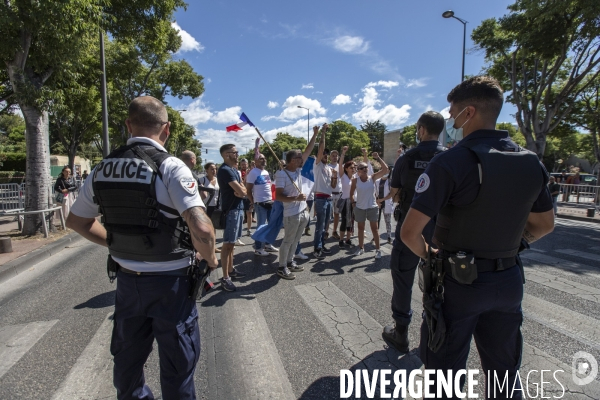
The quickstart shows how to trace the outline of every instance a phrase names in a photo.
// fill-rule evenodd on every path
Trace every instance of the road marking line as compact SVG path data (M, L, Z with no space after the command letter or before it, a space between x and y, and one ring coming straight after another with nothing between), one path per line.
M239 290L234 293L228 293L226 302L218 307L202 307L202 312L206 312L208 324L206 334L202 337L203 347L207 351L209 392L208 398L283 399L296 399L293 390L259 304L253 292Z
M598 279L599 277L600 268L555 257L543 254L525 252L520 255L526 261L533 261L539 263L538 265L564 273L566 271L576 274L578 276L584 275L590 278L594 278Z
M0 377L10 370L14 364L16 364L58 321L59 320L51 320L49 321L38 321L30 323L8 326L0 328Z
M545 286L576 296L580 298L598 303L600 303L600 289L589 286L540 271L528 268L525 276L527 281L532 281Z
M381 336L383 327L330 281L323 281L294 287L315 315L324 326L333 339L354 364L352 368L373 370L378 369L405 369L409 371L420 368L422 364L415 351L404 355L389 347L383 340Z
M65 379L54 394L51 400L89 400L105 398L114 398L116 395L116 390L113 385L113 358L110 352L110 343L112 334L113 322L112 318L113 312L111 311L106 317L94 335L73 366Z
M590 321L590 318L545 301L526 294L523 303L525 317L532 319L586 344L598 342L600 322L596 320ZM595 380L586 386L579 386L574 384L571 378L572 368L564 363L532 345L524 342L521 370L521 374L523 381L526 375L524 372L535 370L549 370L553 372L562 369L565 373L557 373L557 377L564 386L566 391L570 394L568 398L579 398L574 393L583 393L591 398L600 398L600 382ZM393 291L393 284L390 271L370 275L364 277L385 292L391 295ZM421 293L416 282L412 294L412 310L422 310ZM546 394L551 393L561 394L561 390L553 379L549 387L544 383L544 390ZM477 352L473 339L469 357L477 356ZM569 329L577 329L577 333L569 332ZM531 314L539 313L532 318ZM598 349L598 344L592 346Z
M565 254L568 254L576 257L588 259L595 261L599 261L600 263L600 254L594 254L571 249L559 249L554 251Z

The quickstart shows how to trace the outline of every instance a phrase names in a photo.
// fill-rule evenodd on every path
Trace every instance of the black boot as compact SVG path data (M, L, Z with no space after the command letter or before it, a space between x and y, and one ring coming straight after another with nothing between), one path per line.
M402 325L396 323L395 326L390 325L385 327L382 334L383 339L385 340L401 353L409 353L408 326Z

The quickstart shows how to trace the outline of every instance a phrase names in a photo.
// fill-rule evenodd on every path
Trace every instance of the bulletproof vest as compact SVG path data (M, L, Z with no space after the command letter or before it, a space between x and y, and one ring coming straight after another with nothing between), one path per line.
M161 178L160 168L161 162L173 156L150 145L139 143L133 143L116 150L103 159L94 172L93 180L94 202L98 204L102 222L107 231L107 243L111 255L129 260L158 262L177 260L192 256L192 247L188 228L177 210L161 204L157 201L155 186L157 176ZM176 218L169 218L159 211L164 211L177 216Z
M400 199L399 203L401 211L402 218L406 217L411 205L415 192L415 187L420 175L424 172L432 158L437 154L445 150L445 148L438 146L439 147L432 151L427 151L421 148L417 147L406 152L404 156L407 160L408 172L406 176L406 181L402 183L402 187L400 193Z
M493 259L513 257L517 254L525 225L533 204L541 192L544 181L538 157L532 152L521 149L511 152L499 151L487 144L479 144L475 142L466 145L476 156L478 160L480 186L477 197L471 204L464 206L447 205L438 213L433 241L441 250L452 253L460 251L474 254L476 258Z

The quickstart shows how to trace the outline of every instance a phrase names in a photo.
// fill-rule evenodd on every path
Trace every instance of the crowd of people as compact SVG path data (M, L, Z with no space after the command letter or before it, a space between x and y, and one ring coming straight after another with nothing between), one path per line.
M383 213L387 231L387 242L392 243L391 216L393 207L390 192L389 168L376 151L370 155L382 167L375 173L366 148L362 150L362 161L345 160L348 147L344 146L341 151L328 149L325 144L329 126L325 123L322 127L314 126L312 138L304 150L296 149L288 151L272 181L269 173L266 169L266 156L259 151L260 137L255 142L254 160L249 164L247 159L240 159L235 144L226 144L219 149L224 161L217 171L214 163L208 163L204 166L207 175L197 179L201 194L208 207L206 212L210 216L217 205L227 214L222 246L217 252L221 252L223 273L221 283L224 290L233 291L237 288L231 279L243 276L233 266L234 245L240 245L244 231L243 224L246 217L246 234L250 237L252 222L256 222L257 233L267 228L270 232L270 242L262 239L263 235L252 235L254 242L254 254L258 256L279 255L279 266L275 274L286 280L295 279L294 273L304 270L295 260L306 260L310 256L303 253L300 244L301 235L310 235L311 210L315 215L312 256L317 259L325 259L331 252L326 240L332 237L336 239L340 248L350 248L356 245L355 256L365 254L365 229L368 220L375 248L374 259L381 259L379 224ZM272 243L283 227L284 236L279 249ZM182 159L185 163L194 153L185 151ZM319 141L316 156L311 156L318 137ZM351 238L354 233L358 238L358 244L353 243ZM303 168L307 170L312 179L303 176ZM305 166L310 156L311 162Z

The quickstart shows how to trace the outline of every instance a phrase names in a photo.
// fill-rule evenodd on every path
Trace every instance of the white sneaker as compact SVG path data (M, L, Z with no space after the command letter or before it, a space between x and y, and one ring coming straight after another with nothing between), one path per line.
M375 257L375 259L381 259L382 257L381 252L380 250L376 250Z
M310 258L301 251L297 254L295 254L293 258L296 259L306 260Z
M262 256L267 256L270 254L268 253L263 249L259 249L254 251L255 255Z
M353 255L355 256L359 256L364 254L364 249L360 248L359 247Z
M279 249L275 247L270 244L266 244L264 247L264 249L268 252L272 252L274 253L279 251Z
M245 246L245 243L242 242L241 239L239 239L235 242L235 246Z

